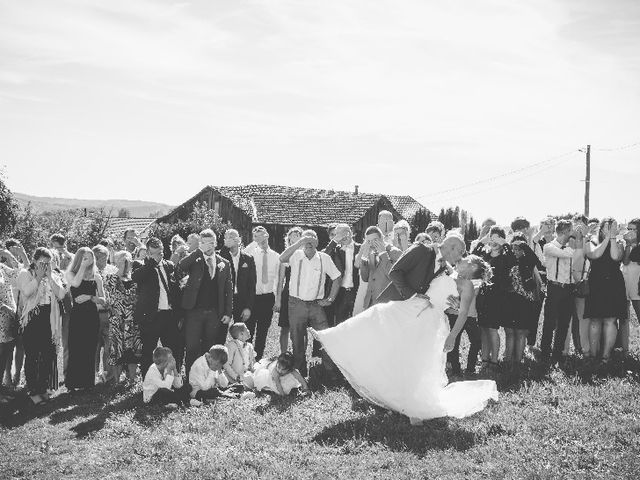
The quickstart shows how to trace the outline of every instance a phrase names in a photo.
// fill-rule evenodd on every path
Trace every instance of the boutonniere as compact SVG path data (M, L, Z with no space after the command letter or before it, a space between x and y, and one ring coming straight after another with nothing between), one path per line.
M248 264L246 263L245 263L241 265L241 268L248 268Z
M218 266L217 264L219 270L223 270L225 266L224 262L220 262L219 264L218 262Z

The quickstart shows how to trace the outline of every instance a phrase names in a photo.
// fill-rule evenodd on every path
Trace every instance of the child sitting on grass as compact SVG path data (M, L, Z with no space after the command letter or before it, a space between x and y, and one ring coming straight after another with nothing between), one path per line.
M239 322L233 324L230 328L229 332L232 338L226 344L228 352L228 359L224 366L225 374L230 383L241 383L246 375L250 375L253 370L256 356L252 343L248 342L251 335L249 330L245 323Z
M294 358L292 352L285 352L273 360L268 360L264 359L257 363L252 378L253 387L258 391L271 392L281 396L285 396L290 394L298 389L305 393L309 391L307 383L298 370L294 368Z
M188 385L183 385L182 376L177 372L176 363L170 348L163 347L157 347L153 352L153 362L146 374L143 383L143 403L164 405L169 408L175 409L180 404L189 404Z
M201 402L223 396L236 398L236 395L223 391L228 387L229 382L223 371L223 367L228 360L228 349L223 345L213 345L209 351L195 361L190 369L189 378L189 382L192 388L191 393L191 397Z

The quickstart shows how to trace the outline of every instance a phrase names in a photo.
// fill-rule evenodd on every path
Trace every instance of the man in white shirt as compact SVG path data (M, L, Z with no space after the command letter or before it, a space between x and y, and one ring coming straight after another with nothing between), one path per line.
M582 239L580 239L579 248L575 250L567 245L573 230L573 223L569 220L559 220L556 225L556 238L544 245L544 252L548 283L546 300L544 310L543 332L541 342L541 349L543 362L558 362L561 358L575 303L575 287L572 272L573 262L582 257Z
M263 356L269 329L274 314L275 296L280 266L280 255L269 247L269 234L263 226L258 226L253 229L253 242L256 246L249 251L255 264L256 277L255 288L255 298L251 316L245 322L251 334L256 354L256 360L259 361Z
M328 322L323 307L333 304L341 284L341 274L329 256L322 252L317 251L318 240L315 232L307 229L299 241L287 248L279 257L281 263L289 263L291 270L289 308L290 333L293 347L295 366L303 376L307 376L307 366L305 352L305 340L307 328L311 326L316 330L322 330L328 328ZM335 376L333 363L323 350L322 352L323 364L331 376ZM329 295L325 299L325 282L327 274L333 282Z

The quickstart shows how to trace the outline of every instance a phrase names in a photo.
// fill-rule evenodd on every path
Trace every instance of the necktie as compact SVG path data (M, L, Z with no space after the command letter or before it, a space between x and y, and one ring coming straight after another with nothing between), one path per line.
M211 278L215 277L214 276L215 271L212 257L207 257L207 259L206 261L208 266L210 277Z
M264 284L268 284L269 282L268 267L268 254L266 250L263 252L262 267L262 283Z
M169 293L169 290L166 278L163 270L160 264L157 267L161 283L168 297Z

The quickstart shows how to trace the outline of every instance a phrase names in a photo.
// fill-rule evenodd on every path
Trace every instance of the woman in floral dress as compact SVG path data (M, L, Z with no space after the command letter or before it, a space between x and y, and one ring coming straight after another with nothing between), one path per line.
M121 377L122 370L126 368L127 379L132 382L136 380L136 371L142 355L142 343L138 325L134 322L133 313L136 300L136 285L131 279L132 255L128 252L123 250L116 253L114 257L118 271L105 277L105 288L110 310L110 331L111 347L109 361L114 369L114 377L117 383Z

